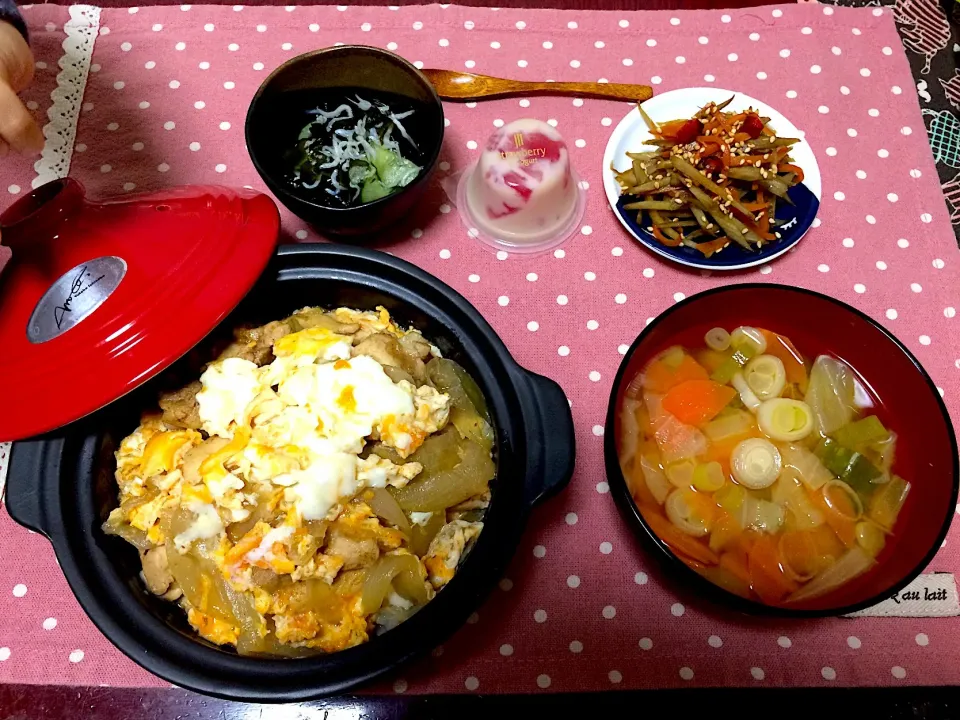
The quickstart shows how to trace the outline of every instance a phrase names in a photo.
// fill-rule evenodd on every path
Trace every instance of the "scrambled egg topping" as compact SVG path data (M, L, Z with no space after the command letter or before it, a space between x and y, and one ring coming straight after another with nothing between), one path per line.
M201 428L185 429L168 425L159 416L145 417L135 432L123 440L116 454L121 503L106 525L139 546L144 560L144 579L152 592L180 602L191 625L206 639L217 644L252 644L255 651L271 652L266 640L270 629L280 644L329 652L365 642L373 624L362 606L363 572L387 554L406 554L404 532L381 521L372 508L375 489L404 487L423 470L417 462L395 463L374 453L361 457L369 440L379 443L404 461L448 422L452 399L429 385L393 379L379 360L358 350L358 339L380 333L425 344L417 331L398 329L385 309L367 313L342 308L327 314L353 333L343 334L321 325L283 334L272 345L272 361L261 366L240 354L216 360L203 371L195 401ZM424 591L428 597L450 580L467 545L478 535L483 523L454 519L436 532L422 561ZM412 603L394 592L388 604L405 611ZM434 513L411 513L414 524L427 525ZM181 580L190 567L200 568L194 584Z

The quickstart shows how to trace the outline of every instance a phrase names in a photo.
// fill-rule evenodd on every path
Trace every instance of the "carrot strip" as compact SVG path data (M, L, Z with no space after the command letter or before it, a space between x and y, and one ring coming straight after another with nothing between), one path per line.
M673 387L663 398L663 409L672 414L684 424L699 425L712 419L738 395L735 389L711 380L690 380Z
M766 342L767 348L766 353L773 355L781 360L784 365L787 381L798 385L802 391L805 391L807 382L807 372L802 357L789 339L771 331L759 329Z
M677 247L682 243L682 239L673 240L662 233L659 227L653 225L653 229L652 233L657 240L662 244L668 247Z
M798 183L803 182L805 176L802 169L798 166L788 163L786 163L779 166L780 172L791 172L795 173L797 177L796 180Z
M748 556L741 550L737 550L721 553L718 564L748 585L750 584L750 576L746 558Z
M691 356L685 354L677 367L671 367L662 359L653 362L644 370L643 384L644 388L658 394L665 394L674 386L687 381L698 380L708 380L708 375L705 369L696 362Z

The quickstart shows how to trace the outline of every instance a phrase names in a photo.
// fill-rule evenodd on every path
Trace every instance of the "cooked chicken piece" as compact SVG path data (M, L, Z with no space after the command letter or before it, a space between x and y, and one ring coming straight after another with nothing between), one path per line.
M404 350L411 356L424 360L431 354L431 345L423 337L419 332L409 332L401 338L399 341Z
M171 427L198 430L203 426L199 414L199 405L196 398L197 393L203 388L199 381L195 381L180 389L160 394L159 405L163 411L162 422Z
M435 589L439 589L450 581L455 575L457 566L468 547L480 533L484 524L480 522L468 522L461 520L455 520L444 525L432 541L427 554L423 559L424 565L428 573L429 580Z
M146 551L141 557L144 581L149 591L154 594L161 596L167 593L174 581L169 569L167 560L166 547L162 545Z
M348 570L366 567L376 562L379 557L379 549L377 541L371 538L357 539L344 534L337 529L333 529L330 534L328 544L325 552L330 555L340 557L343 561L343 569Z
M422 380L425 375L425 366L420 358L406 352L398 339L390 333L380 332L370 336L355 346L353 350L355 355L363 354L372 358L382 365L395 367L402 370L418 380Z

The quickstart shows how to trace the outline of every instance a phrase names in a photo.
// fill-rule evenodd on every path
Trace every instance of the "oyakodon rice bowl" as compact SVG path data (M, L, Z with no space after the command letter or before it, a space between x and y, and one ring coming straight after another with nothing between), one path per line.
M118 506L116 451L137 426L145 410L157 410L157 393L181 388L198 379L216 351L193 351L156 379L88 417L50 434L13 444L6 490L6 505L14 520L49 537L59 564L82 609L115 646L146 669L179 686L225 698L273 702L302 700L340 693L384 675L436 647L467 621L497 584L518 546L531 508L565 486L572 473L575 451L572 419L566 396L555 382L520 367L482 316L460 295L429 274L391 255L354 247L298 244L283 246L246 298L215 332L230 341L235 326L260 327L306 307L374 309L383 305L399 328L416 328L443 356L463 366L482 392L492 427L496 476L490 483L490 500L482 518L483 530L460 560L455 576L426 605L388 632L370 634L368 641L336 652L310 650L295 658L264 654L242 655L231 645L217 645L199 636L178 604L154 595L144 585L140 552L126 540L104 533L101 526Z
M461 558L481 531L493 473L493 434L482 393L469 375L414 329L400 329L383 307L373 310L303 308L282 321L236 331L234 339L203 372L199 380L160 396L161 413L145 413L139 427L122 441L116 453L120 506L111 513L103 529L134 544L140 552L143 581L151 593L180 604L193 628L210 642L235 646L241 654L263 653L285 655L336 651L365 642L371 634L389 630L418 610L452 579Z

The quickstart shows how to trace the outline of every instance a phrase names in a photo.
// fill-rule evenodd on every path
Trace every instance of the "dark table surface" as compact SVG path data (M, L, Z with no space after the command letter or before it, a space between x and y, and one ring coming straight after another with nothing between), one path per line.
M459 720L496 717L603 718L623 715L674 720L694 718L759 716L765 720L827 720L834 717L852 720L960 720L960 688L921 687L890 689L704 689L513 696L509 695L409 697L347 696L324 701L277 706L247 704L208 698L185 690L51 686L0 685L0 720L314 720L330 720L455 718ZM736 8L773 3L762 0L495 0L458 0L461 5L531 8L634 10ZM144 6L174 4L171 0L100 0L99 7ZM287 5L291 0L246 0L245 5ZM839 5L882 4L875 0L831 0ZM390 4L409 5L423 4L432 0L390 0ZM386 5L383 0L351 0L352 5ZM323 0L296 0L299 5L340 4ZM236 0L204 0L209 4L235 4Z

